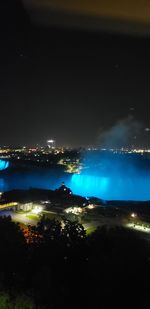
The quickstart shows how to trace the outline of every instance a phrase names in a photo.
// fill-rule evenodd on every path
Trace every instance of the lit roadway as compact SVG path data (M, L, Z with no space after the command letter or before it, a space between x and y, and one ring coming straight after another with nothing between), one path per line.
M13 221L27 225L33 225L31 226L36 225L37 225L37 221L39 220L33 220L27 217L29 214L22 214L16 213L12 213L12 219Z
M86 231L95 229L99 226L101 227L104 226L104 225L109 227L122 226L128 229L131 229L139 233L140 237L145 240L148 240L150 243L150 228L143 223L143 225L139 225L132 223L125 223L121 218L117 217L111 218L113 217L100 217L102 218L97 218L97 220L95 220L91 218L91 222L86 223L82 223ZM30 212L31 213L15 213L14 211L6 210L2 210L4 211L0 211L0 216L11 216L13 221L27 225L31 225L33 226L37 225L38 220L38 216L37 215L37 219L32 219L32 214L33 216L35 215ZM31 215L31 219L30 217L27 217Z
M142 239L146 240L150 242L150 229L149 227L145 227L141 225L139 225L132 223L127 224L125 226L126 228L134 230L134 231L139 232L140 235Z
M27 225L36 225L37 223L37 221L35 220L33 220L27 217L28 214L29 216L29 213L26 214L16 213L12 211L8 211L9 210L5 211L0 211L0 216L11 216L11 217L13 221Z
M143 227L142 225L137 225L133 223L127 223L125 224L123 220L118 217L117 218L107 217L103 217L96 220L92 220L91 218L91 222L85 223L83 225L85 229L86 230L95 228L95 229L100 226L100 227L104 226L104 225L109 227L122 226L128 229L134 230L135 231L139 233L140 237L144 240L146 240L150 242L150 228L145 226L146 224L143 223Z

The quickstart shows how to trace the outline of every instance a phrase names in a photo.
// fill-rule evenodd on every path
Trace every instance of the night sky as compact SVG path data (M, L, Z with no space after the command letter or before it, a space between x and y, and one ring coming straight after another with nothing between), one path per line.
M57 145L72 146L87 146L97 143L101 132L107 130L119 120L126 118L131 114L146 128L150 128L149 117L150 91L150 19L148 15L148 1L138 1L145 4L142 11L139 6L135 11L136 1L130 1L132 7L125 5L129 1L123 1L124 5L121 12L118 6L118 1L115 1L116 6L112 7L112 1L108 1L111 9L107 11L106 7L94 7L98 1L93 1L93 6L87 0L87 9L79 6L79 1L76 1L77 6L68 7L69 1L42 1L31 0L32 7L27 5L23 6L20 0L6 0L2 2L0 11L1 29L0 68L0 102L1 106L0 127L0 145L43 144L49 138L56 138ZM141 144L148 143L147 134L143 133ZM38 10L34 3L38 2ZM25 5L30 1L24 0ZM48 5L41 5L41 3L48 3Z

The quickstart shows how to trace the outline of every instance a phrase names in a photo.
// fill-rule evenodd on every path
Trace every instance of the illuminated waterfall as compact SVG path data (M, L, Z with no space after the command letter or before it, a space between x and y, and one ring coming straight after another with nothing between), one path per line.
M110 177L104 177L92 176L83 174L79 175L75 173L72 177L70 186L74 193L84 196L94 196L106 200L128 200L143 201L150 200L150 177L135 177L131 178L127 177L121 178L118 176L114 177L110 175Z
M106 200L126 200L145 201L150 200L150 164L148 159L145 163L145 158L134 156L128 157L130 156L103 154L99 154L89 156L89 155L85 158L84 165L86 168L79 174L73 174L70 183L70 187L73 192L80 195L88 197L89 196L94 196Z
M9 162L4 160L0 160L0 171L7 169L9 166Z
M72 176L71 183L71 187L74 193L75 192L77 194L87 196L105 196L108 190L109 184L109 179L105 177L92 176L88 175L81 175L75 174Z

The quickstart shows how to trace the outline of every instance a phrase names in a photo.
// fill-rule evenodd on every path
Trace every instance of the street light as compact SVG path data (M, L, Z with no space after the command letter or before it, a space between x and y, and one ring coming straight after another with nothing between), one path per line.
M131 218L136 218L137 216L137 214L133 213L131 214Z

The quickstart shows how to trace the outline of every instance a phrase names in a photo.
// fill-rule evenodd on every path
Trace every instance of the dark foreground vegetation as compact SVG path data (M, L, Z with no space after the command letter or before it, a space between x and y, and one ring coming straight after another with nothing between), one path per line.
M29 309L38 308L42 309L73 308L143 308L150 308L150 303L149 299L150 291L149 287L150 269L150 259L149 244L140 239L136 234L123 228L119 227L108 229L107 227L99 228L91 235L87 237L83 227L79 224L66 221L62 229L61 223L44 218L43 217L36 227L30 227L22 229L16 224L11 221L12 218L0 217L0 309Z

